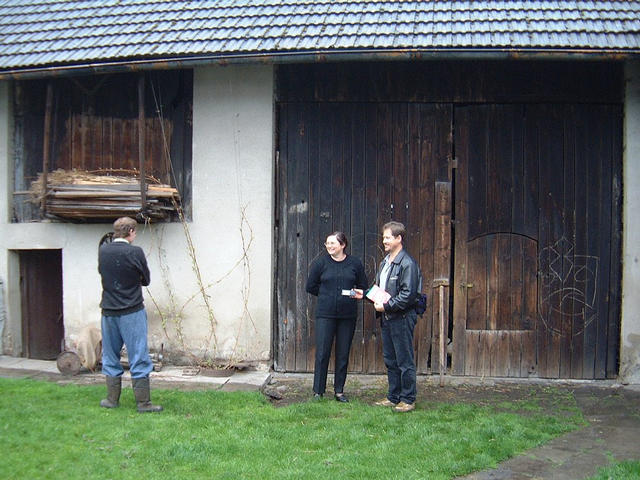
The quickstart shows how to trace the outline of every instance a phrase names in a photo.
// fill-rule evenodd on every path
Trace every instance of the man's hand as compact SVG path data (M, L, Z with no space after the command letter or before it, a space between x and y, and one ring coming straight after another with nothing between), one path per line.
M355 293L354 298L357 299L363 299L364 297L363 290L361 289L353 289L353 290Z
M384 312L384 306L382 303L376 302L375 301L374 306L375 310L378 312Z

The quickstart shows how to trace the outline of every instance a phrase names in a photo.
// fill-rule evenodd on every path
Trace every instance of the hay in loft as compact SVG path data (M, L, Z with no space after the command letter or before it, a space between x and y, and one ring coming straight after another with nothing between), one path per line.
M136 216L143 211L139 176L136 171L118 170L109 170L91 171L58 169L47 174L46 203L47 214L62 218L80 220L103 219L113 219L123 216ZM143 214L153 219L160 220L166 219L179 208L180 198L177 189L161 183L151 176L146 176L146 202ZM30 190L31 199L34 203L41 204L45 192L43 186L43 176L41 172L36 180L32 182Z

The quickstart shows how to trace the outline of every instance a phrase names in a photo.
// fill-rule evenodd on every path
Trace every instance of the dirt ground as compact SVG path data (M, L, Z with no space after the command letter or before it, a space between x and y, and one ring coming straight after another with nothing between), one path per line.
M514 410L524 414L531 412L532 400L538 406L537 411L547 411L557 414L572 407L587 408L591 405L618 405L628 409L630 414L640 416L640 391L629 390L613 382L550 382L538 380L522 381L451 377L445 377L444 386L440 387L439 376L420 376L418 380L417 407L427 407L432 403L468 402L478 405L499 407L502 402L511 402L522 407ZM312 375L275 373L263 390L274 406L285 406L293 403L308 401L312 398ZM345 394L351 399L356 399L365 403L372 403L386 396L387 382L385 376L350 375L345 386ZM329 399L333 397L332 385L329 380L325 397ZM510 411L514 411L511 405Z
M626 388L619 384L609 381L568 382L564 381L487 379L472 377L444 377L444 386L440 387L440 376L418 376L417 389L417 408L426 408L433 403L467 402L482 406L500 406L501 402L512 402L509 410L525 414L531 412L532 401L537 407L535 411L547 411L556 415L561 410L577 406L585 415L606 411L623 411L628 415L640 419L640 388ZM261 390L274 406L281 407L295 403L311 401L313 374L301 374L272 372L270 378ZM386 395L387 381L384 375L350 375L345 386L345 393L350 399L372 404ZM0 368L0 376L11 377L26 377L64 384L104 384L103 375L87 373L70 377L51 372L18 370ZM189 383L172 380L167 382L157 377L153 383L153 388L191 390L221 387L203 383ZM333 397L332 378L330 374L325 397L330 401ZM223 388L228 391L234 388Z

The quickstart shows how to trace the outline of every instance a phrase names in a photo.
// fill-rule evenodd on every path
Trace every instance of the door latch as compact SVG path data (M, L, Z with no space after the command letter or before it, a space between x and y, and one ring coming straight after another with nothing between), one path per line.
M460 286L460 288L471 288L475 285L472 283L461 283Z

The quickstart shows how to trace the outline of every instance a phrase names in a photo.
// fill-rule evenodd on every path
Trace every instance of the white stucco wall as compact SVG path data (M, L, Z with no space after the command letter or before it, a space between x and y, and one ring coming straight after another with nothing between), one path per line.
M624 131L623 204L623 281L621 343L621 355L620 376L622 381L630 383L640 384L640 225L637 214L640 210L640 60L626 64L625 77L626 81Z
M165 353L181 354L185 350L194 360L206 357L238 361L266 362L270 359L272 286L273 150L273 71L271 66L202 67L194 72L193 125L193 219L187 225L190 242L181 223L139 226L136 243L146 251L153 281L144 293L149 319L151 349L158 349L164 344ZM18 264L15 249L61 248L63 253L63 302L66 340L71 344L86 324L100 325L100 280L97 270L97 244L103 234L111 230L110 225L80 225L53 223L10 224L8 195L0 195L0 279L6 279L7 321L4 335L5 353L20 355L20 294L17 279ZM0 185L5 193L11 191L9 88L7 82L0 82ZM201 278L200 283L194 269L196 264ZM210 303L207 309L203 292Z

